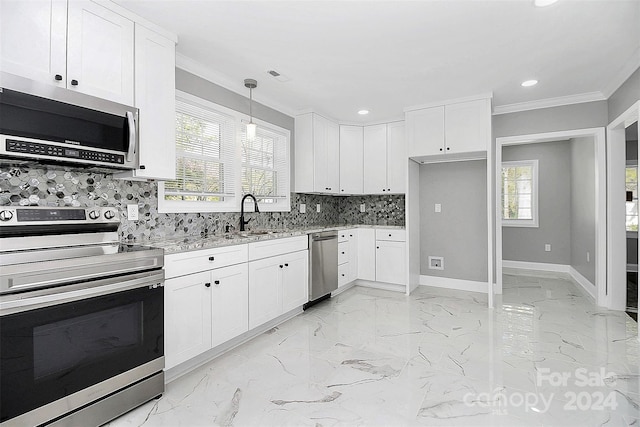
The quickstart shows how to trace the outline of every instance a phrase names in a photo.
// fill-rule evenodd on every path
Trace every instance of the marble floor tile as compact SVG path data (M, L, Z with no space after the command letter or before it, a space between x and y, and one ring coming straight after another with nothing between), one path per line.
M164 395L110 422L108 427L239 426L425 426L607 426L640 425L640 348L636 323L624 313L597 308L571 281L555 275L524 274L510 271L504 275L504 292L494 310L487 309L487 295L439 288L420 287L409 296L382 290L355 287L316 306L168 384Z

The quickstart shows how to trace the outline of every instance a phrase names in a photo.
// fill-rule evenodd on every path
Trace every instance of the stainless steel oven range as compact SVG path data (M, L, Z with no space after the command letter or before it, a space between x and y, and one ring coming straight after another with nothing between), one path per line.
M163 250L118 243L119 214L114 208L0 207L0 426L95 426L100 425L164 393L164 356L163 352L164 294Z

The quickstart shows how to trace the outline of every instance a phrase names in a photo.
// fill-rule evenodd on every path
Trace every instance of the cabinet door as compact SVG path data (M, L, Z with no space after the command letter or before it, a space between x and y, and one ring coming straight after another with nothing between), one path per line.
M328 188L327 192L331 194L338 194L340 185L340 161L339 138L339 124L328 121L327 124L327 162L325 166L327 173L326 183Z
M396 194L401 193L405 193L406 189L408 158L406 154L405 132L404 122L396 122L387 124L387 192Z
M55 86L66 87L66 51L67 5L66 0L38 0L20 1L0 1L0 70ZM60 80L56 80L55 75L60 75Z
M134 105L134 26L133 22L114 12L94 2L85 0L69 0L68 7L67 88L105 99L128 105Z
M369 126L364 127L364 194L387 194L387 131L386 124L381 125Z
M282 312L282 294L281 285L282 275L281 270L285 267L280 256L250 262L248 263L249 273L249 329L252 329L279 316Z
M376 281L376 249L375 230L373 229L360 228L358 231L358 248L357 255L358 259L357 272L357 279Z
M363 127L359 126L340 126L340 189L340 194L363 194L363 163L364 159L363 142Z
M491 119L490 100L486 99L483 99L474 101L449 105L445 106L445 123L446 147L449 153L457 153L481 151L487 151L490 140L490 125Z
M405 284L405 251L406 243L394 241L376 241L376 262L375 266L376 276L376 281L381 282L397 284Z
M145 167L135 172L137 177L160 179L175 179L175 45L173 41L169 40L158 34L136 24L135 29L135 106L140 109L139 118L139 134L140 165Z
M308 268L309 263L307 250L281 256L284 267L282 270L282 305L283 303L282 314L288 311L299 307L308 302L308 281L309 277Z
M407 142L407 153L409 157L422 156L440 154L444 153L445 117L444 106L429 108L406 112L405 119Z
M211 278L212 282L211 291L212 319L212 348L248 331L248 268L246 263L218 269L211 270Z
M349 258L348 265L349 263L348 276L348 282L352 282L358 278L358 262L359 264L358 255L358 230L347 230L349 234Z
M205 286L211 282L210 272L202 272L179 277L165 281L165 357L167 369L177 365L210 349L211 345L212 320L211 305L211 286Z
M295 160L295 191L301 193L314 192L314 155L313 132L313 113L309 113L295 117L295 148L294 152Z
M325 193L329 191L328 178L328 172L326 167L328 159L328 120L323 117L313 113L313 161L314 165L313 169L314 183L314 191L316 192Z

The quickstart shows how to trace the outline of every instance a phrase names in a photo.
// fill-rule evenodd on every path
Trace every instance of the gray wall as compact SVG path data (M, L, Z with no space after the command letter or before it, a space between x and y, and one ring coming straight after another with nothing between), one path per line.
M487 262L487 215L486 184L486 160L420 165L420 214L421 274L476 281L486 281L488 273ZM443 256L445 270L428 270L428 256ZM434 206L437 202L442 205L442 213L434 213Z
M593 102L533 110L492 116L492 129L494 138L500 137L559 131L598 127L602 127L608 125L607 101Z
M596 219L595 196L596 189L595 178L595 142L593 138L576 138L571 140L571 256L571 266L575 269L592 283L596 283L595 267L596 263ZM587 263L587 252L590 252L590 261Z
M619 116L636 102L640 99L640 69L637 69L625 82L621 87L616 90L608 100L608 121L611 122Z
M539 227L503 227L503 260L535 262L569 265L571 261L570 217L571 199L571 153L569 141L556 141L503 147L502 161L525 160L532 160L537 159L539 163L538 189L539 199ZM544 246L551 243L552 252L545 252Z

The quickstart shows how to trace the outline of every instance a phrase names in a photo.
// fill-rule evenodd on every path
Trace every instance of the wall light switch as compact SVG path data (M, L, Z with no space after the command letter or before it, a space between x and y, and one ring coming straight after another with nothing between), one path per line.
M587 263L590 263L590 253L588 250L586 254Z
M299 212L304 214L305 212L306 214L306 204L300 204L299 207Z
M363 204L360 204L360 212L363 213L366 211L366 206L363 202Z
M131 204L127 205L127 219L130 220L138 220L139 217L138 206L137 204Z
M437 203L436 205L435 203L435 211L436 213L440 213L441 211L441 204Z
M317 204L316 207L316 209L318 213L321 212L321 204Z
M545 244L545 250L546 252L550 252L551 250L551 244Z

